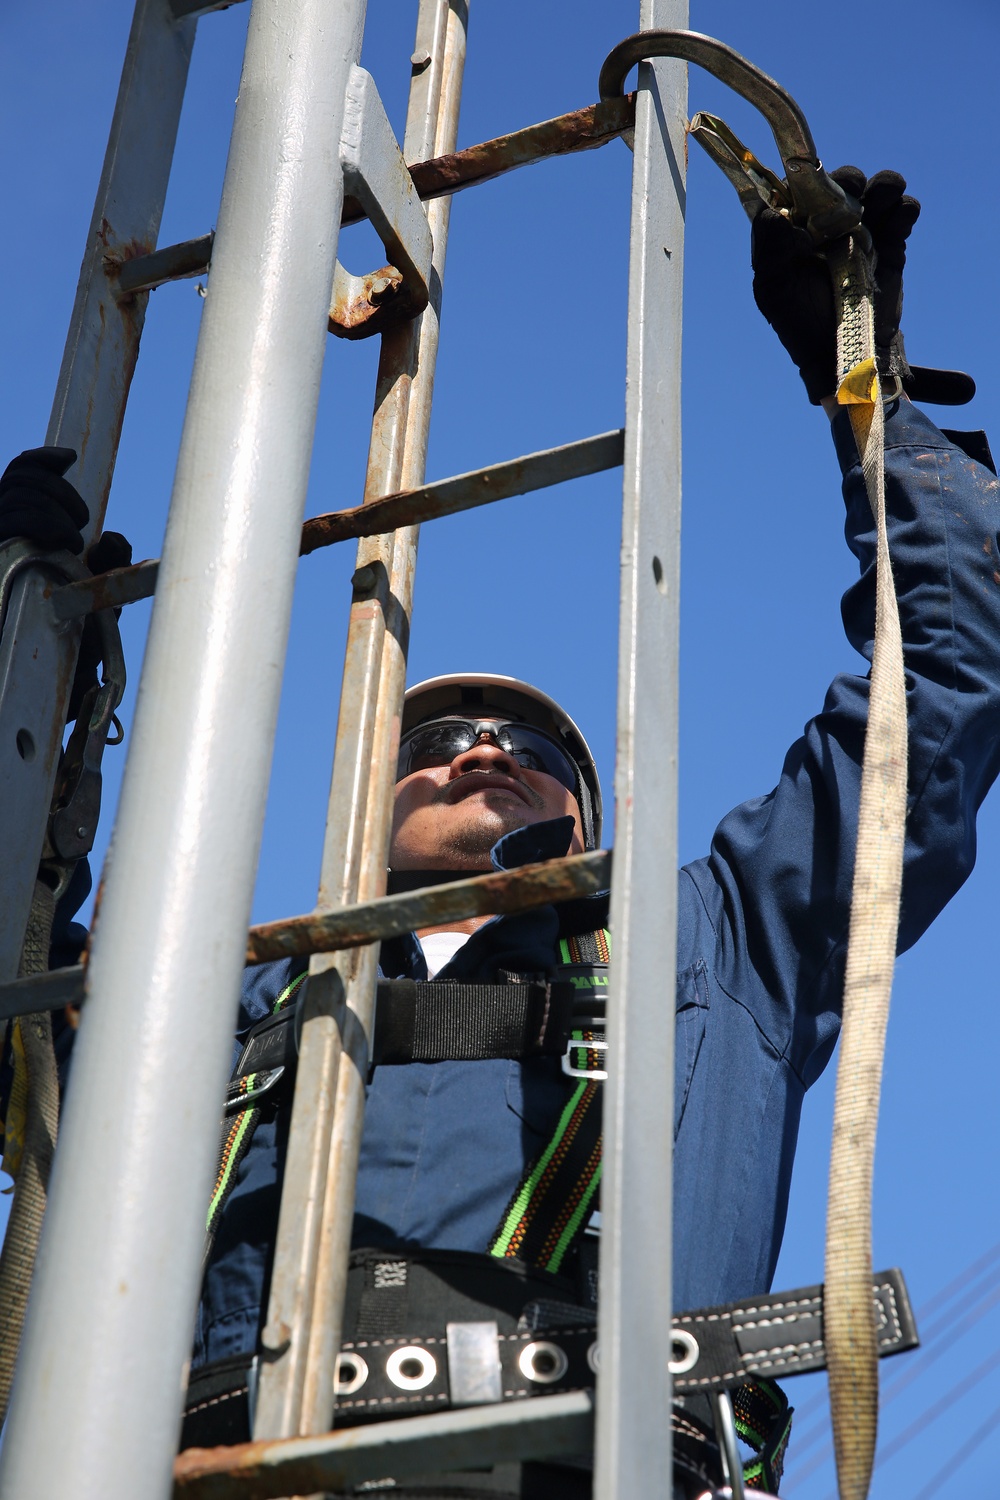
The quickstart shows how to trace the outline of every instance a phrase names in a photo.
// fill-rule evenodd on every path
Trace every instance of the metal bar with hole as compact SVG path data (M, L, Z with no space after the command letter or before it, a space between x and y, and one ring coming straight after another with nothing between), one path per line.
M673 60L640 65L634 148L626 369L626 411L617 722L615 868L612 884L609 1063L605 1100L599 1312L600 1359L595 1467L595 1500L622 1500L664 1492L671 1469L670 1376L664 1353L671 1340L673 1026L662 1026L662 977L675 969L680 505L680 408L686 104L686 67ZM641 0L641 28L687 26L687 0Z

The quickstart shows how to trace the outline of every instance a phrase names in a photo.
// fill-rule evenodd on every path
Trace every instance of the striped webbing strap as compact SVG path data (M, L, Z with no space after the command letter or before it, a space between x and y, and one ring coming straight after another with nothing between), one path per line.
M504 1213L488 1249L497 1258L516 1258L550 1272L558 1271L586 1223L595 1203L601 1175L602 1139L600 1085L583 1077L576 1080L552 1135L540 1154L527 1168ZM604 977L592 971L606 968L610 958L610 934L605 930L560 940L560 967L568 971L590 968L591 975L576 973L574 981L584 983ZM570 1039L582 1044L569 1052L574 1066L592 1071L603 1069L605 1052L585 1045L602 1038L596 1030L574 1029Z
M260 1105L249 1102L244 1108L226 1114L223 1119L217 1171L206 1220L207 1243L205 1254L206 1261L226 1203L234 1185L238 1168L248 1150L261 1115ZM276 1014L287 1007L306 978L309 971L305 970L281 991L272 1007L272 1014ZM239 1077L234 1086L239 1095L248 1095L252 1099L260 1096L257 1091L262 1076L255 1072ZM230 1107L234 1101L226 1100Z

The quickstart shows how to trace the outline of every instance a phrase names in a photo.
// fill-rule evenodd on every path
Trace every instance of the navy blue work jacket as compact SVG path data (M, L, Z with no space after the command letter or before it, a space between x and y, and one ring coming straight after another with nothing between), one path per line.
M674 1305L682 1309L720 1303L768 1290L780 1247L803 1094L830 1059L838 1032L868 687L865 676L845 674L834 680L821 710L787 754L776 789L729 812L716 829L710 853L680 872L676 992ZM906 657L910 739L909 806L900 949L911 946L969 874L975 859L975 812L998 770L1000 751L1000 491L996 478L947 440L924 415L902 400L887 413L886 466L890 539ZM355 1244L484 1251L524 1167L548 1139L567 1092L555 1061L539 1059L380 1066L369 1089L357 1189ZM260 1124L223 1217L199 1310L195 1363L255 1349L263 1318L288 1124L287 1108ZM494 919L472 937L439 977L470 980L493 978L497 969L539 971L556 964L560 932L591 930L606 920L607 898ZM847 508L846 535L862 571L842 602L848 640L870 660L874 617L874 526L847 415L833 422ZM512 834L496 848L497 862L508 866L566 852L567 832L563 820ZM241 1035L268 1013L290 975L285 961L248 970L241 1008ZM420 948L413 938L382 945L386 976L427 977Z

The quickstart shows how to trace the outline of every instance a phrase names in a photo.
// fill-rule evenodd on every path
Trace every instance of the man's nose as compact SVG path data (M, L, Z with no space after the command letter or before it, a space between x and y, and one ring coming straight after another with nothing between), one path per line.
M520 766L514 757L503 749L494 739L484 732L472 747L456 756L451 764L451 776L456 777L470 771L485 770L497 772L516 779L520 779Z

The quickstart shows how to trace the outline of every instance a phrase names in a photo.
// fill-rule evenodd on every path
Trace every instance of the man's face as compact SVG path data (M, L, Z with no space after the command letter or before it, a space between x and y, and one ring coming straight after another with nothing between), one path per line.
M540 770L524 768L485 731L470 748L461 751L448 762L411 771L397 783L390 860L393 870L430 869L489 870L489 852L499 838L519 827L570 814L576 825L569 853L583 853L584 843L579 808L574 794L555 777Z

